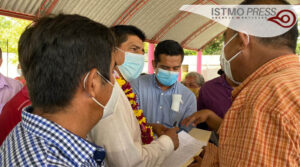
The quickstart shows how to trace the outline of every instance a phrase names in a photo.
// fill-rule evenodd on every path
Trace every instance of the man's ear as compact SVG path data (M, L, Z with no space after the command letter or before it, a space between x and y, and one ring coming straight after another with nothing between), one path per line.
M95 68L93 68L89 73L85 81L83 81L84 87L87 92L90 96L95 97L96 95L97 89L98 89L100 85L98 84L101 84L101 81L97 73L97 69Z
M115 49L112 54L113 58L114 57L116 65L122 65L124 63L125 59L125 53L119 50L120 49Z
M0 67L1 67L3 60L4 59L0 58Z
M152 65L153 71L156 67L156 63L153 59L152 61Z
M242 48L244 48L248 46L250 42L250 38L249 34L248 34L245 32L238 32L240 38L242 43Z

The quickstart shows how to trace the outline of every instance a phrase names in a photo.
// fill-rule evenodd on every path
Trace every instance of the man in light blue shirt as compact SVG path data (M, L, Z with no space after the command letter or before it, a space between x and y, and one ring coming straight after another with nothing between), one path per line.
M176 41L170 40L165 40L158 44L155 50L155 57L152 63L155 70L155 74L151 75L144 75L131 82L133 90L137 95L138 100L140 107L143 111L149 123L159 123L169 128L174 126L178 126L188 131L191 128L181 127L180 123L183 119L193 114L196 110L196 98L194 94L187 88L179 82L177 81L179 73L184 56L183 48ZM179 108L177 109L171 106L176 106L177 102L172 100L172 96L175 94L181 95L181 102L179 102Z

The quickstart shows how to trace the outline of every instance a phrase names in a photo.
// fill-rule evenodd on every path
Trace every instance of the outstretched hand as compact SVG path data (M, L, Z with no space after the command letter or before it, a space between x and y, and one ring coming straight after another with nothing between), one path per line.
M184 119L181 124L182 126L186 126L186 127L190 125L191 123L193 127L194 126L195 126L200 123L206 122L209 117L212 113L212 111L211 110L203 109L205 110L200 110L197 112L196 112L190 116Z
M174 150L176 150L179 146L179 140L178 136L177 131L179 131L179 128L177 127L173 127L175 128L171 128L167 130L164 134L165 135L169 136L173 142L174 146Z

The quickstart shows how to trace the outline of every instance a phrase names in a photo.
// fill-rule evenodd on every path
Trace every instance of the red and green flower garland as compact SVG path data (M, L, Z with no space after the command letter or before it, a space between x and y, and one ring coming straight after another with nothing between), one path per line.
M147 121L141 109L138 109L138 104L136 101L136 96L133 92L130 84L123 79L119 78L117 79L116 79L118 83L121 87L128 99L130 103L134 113L138 121L140 126L142 142L145 144L150 144L154 139L153 131L151 126L147 126Z

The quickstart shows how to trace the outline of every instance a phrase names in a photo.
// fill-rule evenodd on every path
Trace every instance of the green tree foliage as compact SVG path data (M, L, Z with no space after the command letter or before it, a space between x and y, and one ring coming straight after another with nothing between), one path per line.
M193 50L185 49L184 50L184 55L197 55L197 52Z
M205 55L219 55L221 54L221 50L223 46L224 40L223 35L221 35L219 36L206 45L204 49L203 50L202 54ZM196 51L192 50L184 49L185 56L186 55L196 55L197 53Z
M219 36L213 40L208 44L207 44L203 50L203 55L220 55L221 53L222 48L224 43L224 39L223 34Z
M18 53L18 42L20 37L22 33L25 29L31 22L31 21L24 20L20 19L2 16L0 16L0 46L3 52L7 52L7 48L9 53ZM12 61L13 64L16 64L18 59L16 55L15 57L10 57L9 60ZM7 45L7 41L8 43L8 48Z
M148 42L144 42L144 49L145 53L148 53L149 43Z

